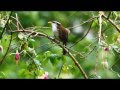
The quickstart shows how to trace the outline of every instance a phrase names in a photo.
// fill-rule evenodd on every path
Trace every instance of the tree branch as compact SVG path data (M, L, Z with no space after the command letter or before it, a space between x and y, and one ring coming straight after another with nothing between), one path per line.
M103 17L111 23L116 29L120 34L120 28L112 21L114 20L112 20L106 16L104 15L101 16Z
M68 49L66 48L68 47L64 47L62 44L61 45L59 41L51 37L46 34L40 33L39 31L39 33L31 30L27 30L23 29L25 30L18 30L12 31L12 33L19 32L24 32L32 34L30 35L40 36L44 37L52 41L60 47L62 48L67 52L69 56L73 61L80 71L85 79L88 79L88 77L84 71L81 66L78 62L74 57L72 54L73 53L70 53Z

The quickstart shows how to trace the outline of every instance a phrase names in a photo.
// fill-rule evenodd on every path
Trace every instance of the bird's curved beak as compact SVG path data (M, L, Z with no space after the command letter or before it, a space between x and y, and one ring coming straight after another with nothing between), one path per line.
M50 20L48 23L52 23Z

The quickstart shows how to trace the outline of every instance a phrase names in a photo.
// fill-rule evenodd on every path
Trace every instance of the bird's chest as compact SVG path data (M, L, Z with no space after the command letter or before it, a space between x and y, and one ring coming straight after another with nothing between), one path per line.
M53 24L52 26L52 30L54 34L55 37L59 39L59 30L57 28L56 24Z

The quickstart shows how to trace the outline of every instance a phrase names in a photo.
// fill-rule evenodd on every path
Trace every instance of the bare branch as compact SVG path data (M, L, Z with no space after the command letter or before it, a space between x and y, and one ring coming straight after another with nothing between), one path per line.
M95 45L91 51L90 49L90 51L86 56L86 57L90 54L95 50L96 46Z

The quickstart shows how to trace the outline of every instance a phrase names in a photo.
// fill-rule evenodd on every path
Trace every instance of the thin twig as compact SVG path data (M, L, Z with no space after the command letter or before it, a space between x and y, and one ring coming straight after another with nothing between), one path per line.
M74 52L76 56L77 55L82 56L82 57L79 58L84 58L84 56L82 55L83 54L79 52L70 48L66 47L68 50Z
M13 22L10 23L13 24L13 26L15 26L17 28L17 25L14 24ZM12 25L11 25L12 26Z
M88 79L88 77L84 71L81 66L72 54L73 53L70 53L68 49L61 44L60 43L59 41L54 38L51 37L47 35L42 33L34 32L36 31L26 30L16 30L12 31L13 33L16 32L21 32L32 33L32 35L36 35L36 33L37 33L37 36L42 36L52 41L60 47L64 49L68 54L69 56L73 61L80 71L85 79Z
M63 62L60 68L59 75L58 73L58 78L59 78L64 64Z
M120 28L113 22L114 21L109 18L106 17L108 16L102 15L105 19L109 21L116 29L120 34Z
M37 56L39 54L52 48L53 46L49 47L48 48L41 51L42 52L37 53Z
M103 33L109 28L107 27L103 30L102 30L101 34L102 33L103 36Z
M14 19L15 19L19 24L24 31L24 29L22 25L18 19L19 18L16 18L12 16L10 17Z
M86 57L90 54L95 50L96 46L94 46L92 50L86 55Z
M19 30L19 23L18 20L19 22L18 17L17 13L15 13L16 17L16 20L17 30Z
M10 18L12 15L13 11L12 10L7 21L4 27L0 36L0 40L2 38L3 34L5 31L6 27L9 22Z
M28 54L30 53L26 53L31 59L35 65L36 68L38 68L38 67L35 62L32 56L30 55Z
M94 71L96 74L98 62L98 51L96 51L96 55L95 66Z
M99 12L99 28L98 35L98 39L99 43L98 41L99 45L101 41L101 37L102 25L102 17L103 13Z
M110 11L107 17L107 19L109 19L112 12Z
M90 30L94 20L92 20L92 21L89 28L84 36L73 44L73 45L68 48L70 48L74 46L86 37Z
M96 18L98 18L98 16L95 16L91 18L78 25L72 27L68 27L68 29L70 29L78 27L88 22L90 22L94 20Z

